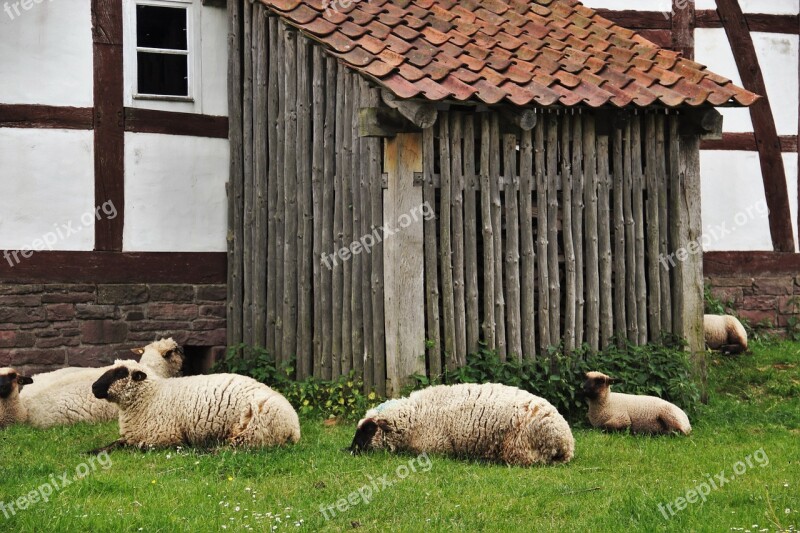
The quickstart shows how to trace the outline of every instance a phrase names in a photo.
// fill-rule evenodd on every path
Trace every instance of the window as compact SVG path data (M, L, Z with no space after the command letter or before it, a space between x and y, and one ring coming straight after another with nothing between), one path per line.
M189 39L188 35L189 25L188 11L186 7L145 4L136 4L136 45L137 83L136 96L141 97L153 97L190 99Z

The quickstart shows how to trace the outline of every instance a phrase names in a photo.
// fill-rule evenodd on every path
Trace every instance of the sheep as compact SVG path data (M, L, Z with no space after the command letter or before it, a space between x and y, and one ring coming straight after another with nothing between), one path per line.
M609 430L624 430L629 428L632 433L666 434L679 432L687 436L691 431L691 425L685 412L675 405L657 397L610 392L610 385L619 381L602 373L593 371L585 374L583 389L589 404L588 418L593 427L599 427Z
M65 368L39 376L34 376L34 385L27 387L21 397L28 411L27 422L32 425L41 428L82 422L103 422L113 420L118 416L118 410L115 405L96 399L91 393L91 385L113 365L100 368ZM143 348L131 350L141 356L140 362L149 368L156 375L166 378L181 375L184 357L182 348L171 338L154 342Z
M27 418L27 412L19 397L19 392L24 386L32 383L32 379L19 374L15 369L6 367L7 368L0 368L0 429L4 428L15 423L22 422Z
M235 374L217 374L177 378L167 380L155 375L148 375L149 369L143 365L132 362L121 362L104 373L91 387L95 397L117 405L119 409L120 440L103 449L108 450L121 446L131 446L139 448L155 448L182 445L204 446L227 441L233 446L254 447L266 447L299 442L300 428L297 413L282 395L251 378Z
M706 314L704 317L704 332L706 345L713 350L719 350L727 354L736 354L741 353L747 350L747 334L741 323L736 317L729 315L712 315Z
M459 457L468 457L523 466L569 462L574 454L574 440L569 426L553 405L544 399L517 388L498 384L461 384L452 386L440 385L414 392L409 397L389 401L369 411L359 423L349 451L354 454L371 449L385 449L415 453L439 453Z

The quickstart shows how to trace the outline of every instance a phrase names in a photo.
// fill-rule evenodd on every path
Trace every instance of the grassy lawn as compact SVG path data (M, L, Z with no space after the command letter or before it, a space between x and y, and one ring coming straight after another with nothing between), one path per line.
M36 430L19 426L0 432L0 502L5 502L7 519L0 507L0 531L277 531L360 530L364 531L479 530L512 531L631 531L769 531L800 528L800 344L753 345L751 355L735 358L716 358L710 368L711 401L693 420L694 433L688 438L655 438L603 433L583 427L575 428L576 458L566 466L526 469L451 460L441 457L419 458L378 453L354 458L341 451L352 439L353 423L327 427L319 420L303 420L303 441L293 448L250 452L224 448L214 451L166 450L143 453L128 451L112 452L109 461L94 458L94 469L82 452L113 441L117 434L116 424ZM63 472L74 482L23 510L8 511L8 504L54 479L59 486ZM707 492L705 499L678 509L677 497L692 498L691 489ZM337 510L336 503L351 496L353 504ZM368 504L358 493L372 491ZM76 472L88 474L76 480Z

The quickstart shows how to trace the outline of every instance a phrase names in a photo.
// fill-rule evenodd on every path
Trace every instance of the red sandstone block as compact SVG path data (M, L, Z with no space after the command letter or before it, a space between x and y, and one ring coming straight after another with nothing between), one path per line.
M226 285L201 285L197 287L197 301L217 301L224 302L227 298L227 289Z
M37 294L43 292L43 285L39 284L4 284L0 286L0 295L30 294Z
M776 311L778 307L778 303L775 296L744 296L742 301L741 308L744 310L751 310Z
M82 342L89 344L105 344L120 343L125 341L128 333L128 326L125 322L121 322L109 320L90 320L81 324L81 336Z
M711 290L712 295L723 303L727 303L732 302L736 307L742 301L743 297L742 289L739 287L712 287Z
M739 316L749 321L751 325L755 326L767 323L771 325L775 324L777 320L777 315L775 311L770 311L747 309L739 310Z
M77 346L80 344L80 340L76 337L53 337L49 338L41 338L36 341L36 348L53 348L65 346Z
M116 358L124 358L129 359L132 354L118 346L79 346L66 348L67 363L71 366L82 366L95 367L107 365L113 363Z
M182 302L193 302L195 297L194 286L190 285L170 284L155 284L149 286L150 292L150 300L154 302L171 302L175 303Z
M167 330L186 330L190 329L190 323L182 321L156 321L147 320L143 321L131 322L129 325L129 331L147 331L151 332Z
M46 316L49 321L69 321L76 317L76 311L74 305L67 303L60 303L58 304L54 304L46 305Z
M209 319L203 320L199 319L192 322L191 325L193 330L201 330L222 329L226 329L226 320L222 319Z
M82 319L112 319L117 317L117 311L114 305L82 304L76 304L77 318Z
M33 307L41 305L41 295L37 294L17 294L13 295L0 295L0 306L9 307Z
M713 287L752 287L755 281L755 279L751 277L731 276L715 276L713 277L707 278L707 283Z
M796 314L800 313L800 297L794 296L780 296L776 298L778 306L779 313L784 314Z
M78 293L62 293L44 294L42 297L42 303L84 303L93 302L95 299L95 294L90 292L82 292Z
M774 278L759 278L755 280L755 294L766 295L780 295L793 294L794 285L794 281L793 277L778 277Z
M43 308L39 307L24 307L20 308L8 307L0 307L0 322L17 324L38 323L45 320L45 313Z
M147 314L150 319L185 320L190 320L198 316L198 306L194 304L157 303L149 305L147 309Z
M149 297L147 286L142 284L121 284L117 285L99 285L98 290L97 303L102 304L120 305L127 304L137 304L147 302Z
M18 348L33 347L35 342L35 335L31 332L23 332L11 330L4 331L0 331L0 348Z
M226 306L222 304L215 304L213 305L201 305L199 309L199 313L201 317L207 317L226 318Z
M198 331L190 332L183 344L194 346L216 346L225 345L227 341L227 329L216 329L218 330Z
M14 349L9 351L7 355L0 357L0 364L4 366L9 366L18 367L24 365L60 365L65 363L65 355L66 353L64 348L56 348L54 349Z

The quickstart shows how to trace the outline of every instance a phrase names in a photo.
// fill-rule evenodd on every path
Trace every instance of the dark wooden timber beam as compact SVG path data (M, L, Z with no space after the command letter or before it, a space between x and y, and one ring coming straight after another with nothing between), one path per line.
M394 109L387 107L370 107L359 109L359 137L381 137L386 138L394 137L400 133L409 133L421 131L421 128L417 126L400 113L399 109Z
M410 100L403 100L398 98L388 91L384 90L382 93L382 98L385 104L391 108L396 110L409 121L420 129L424 129L433 126L437 120L438 114L435 105L425 102Z
M596 9L596 12L605 18L623 27L639 31L648 30L672 30L672 14L667 12L627 10ZM744 17L751 31L778 33L796 35L800 32L799 16L795 15L753 14L746 14ZM722 22L716 10L695 10L696 28L722 28Z
M755 277L767 275L796 275L800 270L800 254L758 251L741 251L737 252L705 252L703 260L704 276L751 276Z
M228 118L223 116L215 116L134 108L125 108L125 132L150 133L228 139Z
M712 140L706 139L701 142L701 149L706 150L739 151L759 151L754 133L723 133L721 139ZM779 136L782 153L798 153L798 136L794 135L788 136Z
M0 128L6 127L17 128L43 128L89 130L93 129L93 108L64 107L40 105L18 104L0 104Z
M718 12L732 49L739 73L746 89L763 97L749 108L759 153L766 199L769 210L769 222L774 251L781 252L794 252L795 248L788 196L786 174L781 153L781 143L778 135L763 76L756 53L752 37L738 0L717 0Z
M694 31L696 26L696 21L695 0L672 0L672 49L681 52L683 56L689 59L694 59L695 47Z

